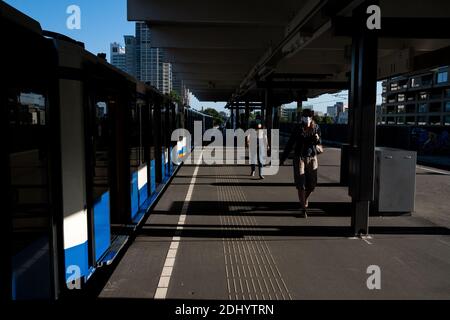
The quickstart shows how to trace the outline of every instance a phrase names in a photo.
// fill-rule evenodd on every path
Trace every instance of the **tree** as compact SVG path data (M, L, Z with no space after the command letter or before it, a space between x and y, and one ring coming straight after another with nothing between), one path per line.
M180 96L177 92L172 90L169 95L170 100L179 104L182 104L182 100Z
M219 126L223 124L224 123L224 119L222 114L217 111L216 109L212 108L208 108L203 110L203 113L207 114L213 117L213 121L215 126Z
M319 124L330 124L334 123L333 119L331 117L327 116L316 116L318 115L314 116L314 121Z

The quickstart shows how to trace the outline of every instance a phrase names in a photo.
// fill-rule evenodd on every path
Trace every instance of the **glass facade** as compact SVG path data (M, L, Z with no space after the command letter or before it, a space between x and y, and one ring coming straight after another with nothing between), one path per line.
M138 79L144 82L148 82L159 90L164 93L170 93L172 86L171 80L172 76L172 71L171 67L165 67L165 65L171 65L165 62L165 58L164 51L160 48L152 47L151 38L151 31L145 23L141 22L136 22L136 44L137 70Z
M382 98L381 113L379 117L387 124L428 125L448 125L448 119L450 116L450 84L448 81L449 66L435 68L437 69L426 70L420 74L413 74L389 79L384 81L382 85L383 89Z

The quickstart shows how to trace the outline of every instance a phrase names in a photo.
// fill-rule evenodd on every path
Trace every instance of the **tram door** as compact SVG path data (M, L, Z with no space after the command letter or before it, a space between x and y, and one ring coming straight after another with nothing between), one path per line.
M164 172L163 141L163 137L162 133L163 131L162 114L161 107L162 109L160 98L153 96L152 107L152 124L153 142L153 146L155 162L155 170L156 184L162 183L164 178Z
M149 177L148 175L149 187L148 185L149 196L151 196L155 193L156 189L156 156L155 158L156 150L155 152L156 144L156 137L154 121L155 114L154 113L154 103L150 96L146 101L146 106L142 108L143 124L144 122L143 136L144 150L145 158L149 166Z
M149 141L150 137L149 128L149 106L144 97L138 97L135 104L131 104L129 112L130 121L129 132L129 153L131 184L131 216L132 222L139 222L138 212L144 205L151 193L152 185L152 167L149 158Z
M116 102L114 98L103 92L97 92L89 98L90 102L89 118L87 124L88 147L87 158L88 156L87 175L88 201L90 222L89 225L89 247L90 265L93 266L101 259L110 246L111 240L111 192L113 160L113 143L112 120L113 112Z
M58 176L58 170L56 162L57 152L54 142L57 134L55 114L50 112L56 106L51 98L51 83L47 76L52 70L44 56L51 57L51 49L38 37L19 28L5 26L2 21L1 28L7 30L4 41L9 45L4 51L2 61L9 65L1 65L2 88L0 92L1 120L1 158L2 176L1 180L2 200L1 230L2 250L2 275L0 283L4 298L10 300L49 299L55 296L55 282L56 268L54 264L57 246L53 244L53 224L57 209L56 183ZM35 51L38 55L28 55Z
M171 136L173 132L177 127L176 119L175 106L174 104L170 104L170 129L168 133L168 137L170 145L169 156L169 171L171 175L174 171L175 170L174 166L174 162L177 159L173 159L173 150L177 148L177 143L176 141L172 141Z

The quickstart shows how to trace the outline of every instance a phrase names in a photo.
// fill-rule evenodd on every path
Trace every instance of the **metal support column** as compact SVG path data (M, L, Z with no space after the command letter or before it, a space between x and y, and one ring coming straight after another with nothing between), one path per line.
M351 151L350 156L350 187L349 191L352 198L352 215L351 224L352 232L356 235L366 235L369 231L369 215L370 205L374 198L375 159L376 101L377 64L378 46L377 35L366 27L366 7L374 2L366 2L354 11L353 15L356 23L354 27L355 33L352 40L351 88L349 92L350 116L349 122Z
M249 127L250 108L250 104L248 100L245 103L245 124L244 128L246 131Z
M235 107L236 105L235 112L235 129L236 129L240 128L241 124L240 123L240 110L239 105L240 105L239 101L237 101Z
M230 123L231 129L235 129L234 114L234 106L235 104L236 103L232 102L230 108Z
M273 126L273 108L271 98L272 100L271 93L271 89L269 88L265 90L265 105L264 105L266 113L265 124L267 131L268 139L268 143L270 147L271 145L271 130Z
M281 105L278 105L278 102L277 105L277 106L273 108L274 112L273 116L273 120L272 127L276 129L279 129L279 116L281 111Z
M303 101L300 97L297 101L296 115L296 119L295 117L294 121L299 122L301 121L301 116L303 108Z

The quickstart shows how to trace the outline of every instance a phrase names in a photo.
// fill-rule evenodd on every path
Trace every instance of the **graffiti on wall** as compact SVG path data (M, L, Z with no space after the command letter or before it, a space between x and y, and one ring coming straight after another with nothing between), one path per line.
M413 128L411 132L411 143L413 148L418 151L419 154L434 155L450 155L450 139L449 130L445 129L441 131L437 131L426 128Z

